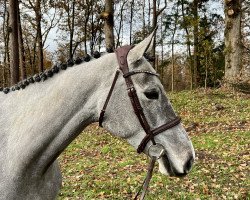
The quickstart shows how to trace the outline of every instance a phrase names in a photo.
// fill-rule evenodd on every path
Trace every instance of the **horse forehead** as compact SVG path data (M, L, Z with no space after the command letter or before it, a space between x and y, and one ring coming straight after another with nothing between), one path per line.
M131 64L131 66L129 67L131 71L136 70L144 71L146 72L150 72L154 74L156 74L156 71L148 61L143 57L144 58L141 58L137 61Z
M158 76L146 73L140 73L138 74L137 74L133 76L132 77L135 82L135 84L138 84L144 87L149 88L149 87L152 88L160 87L161 89L162 85ZM140 70L148 72L157 73L154 71L150 69L152 68L146 69L146 68L144 69L140 69Z
M137 69L144 69L152 71L154 71L154 70L151 64L143 57L137 60L137 61L133 63L133 67Z

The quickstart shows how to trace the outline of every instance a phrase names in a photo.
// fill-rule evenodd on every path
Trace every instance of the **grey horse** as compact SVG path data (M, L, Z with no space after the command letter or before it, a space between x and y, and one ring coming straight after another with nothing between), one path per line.
M46 81L36 82L23 89L6 94L0 92L0 200L48 200L55 199L60 189L62 180L57 158L66 147L90 124L98 121L99 115L108 93L115 73L118 67L117 60L114 53L104 55L99 58L62 70ZM106 112L103 127L117 137L123 138L134 147L137 148L145 134L134 112L126 90L126 85L123 77L119 76ZM160 172L166 175L180 175L189 173L195 156L193 146L182 125L179 124L155 136L155 141L160 143L165 147L166 155L158 159ZM145 74L136 74L132 78L141 104L150 127L157 127L165 123L173 116L174 112L158 77ZM131 70L144 70L155 73L154 69L144 57L144 53L150 51L155 33L153 33L129 51L127 60ZM144 150L146 154L151 141Z

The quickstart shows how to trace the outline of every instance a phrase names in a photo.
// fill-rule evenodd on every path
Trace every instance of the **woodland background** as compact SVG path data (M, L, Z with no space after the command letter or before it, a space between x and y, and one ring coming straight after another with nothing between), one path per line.
M65 63L70 60L92 54L96 51L110 51L119 46L126 44L135 44L142 40L158 25L157 38L155 42L155 49L152 53L153 65L161 75L162 80L167 90L193 89L199 87L219 87L227 83L244 92L249 92L250 68L250 0L158 0L68 0L64 1L48 0L24 0L20 1L10 0L0 0L0 87L4 88L17 83L34 74L41 72L55 64Z
M195 164L190 174L183 179L169 178L155 172L150 185L148 199L249 199L249 174L250 147L249 143L250 121L250 100L249 95L242 92L250 93L250 0L126 0L115 1L109 0L67 0L63 1L43 0L24 0L20 1L10 0L0 0L0 89L21 82L28 77L41 72L56 64L59 65L73 59L93 54L97 51L112 52L117 46L137 43L144 38L158 25L157 38L155 42L156 50L151 53L152 63L157 70L167 90L196 89L169 93L169 98L177 112L182 118L182 122L192 140L196 154ZM88 127L59 157L63 175L63 186L57 199L131 199L136 192L146 173L147 159L145 155L138 155L132 147L122 141L112 136L95 124ZM214 89L226 85L232 86L241 92L225 88Z

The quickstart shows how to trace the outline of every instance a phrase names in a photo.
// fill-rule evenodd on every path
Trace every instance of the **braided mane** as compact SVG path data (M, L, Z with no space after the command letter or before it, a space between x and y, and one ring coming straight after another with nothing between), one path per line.
M12 91L12 92L17 90L24 89L29 85L36 82L43 82L49 78L53 77L56 74L63 70L65 70L69 67L73 67L73 66L81 64L83 62L87 62L91 61L92 58L98 59L101 55L101 53L97 51L95 51L92 56L88 55L88 54L84 57L82 58L78 57L74 60L68 60L66 63L56 64L51 68L39 73L29 77L26 79L25 79L10 87L6 87L4 88L0 87L0 92L7 94Z
M68 60L66 63L56 64L51 68L39 73L29 77L26 79L25 79L10 87L6 87L4 88L0 87L0 92L4 92L2 93L7 94L10 92L13 92L17 90L24 89L29 85L34 83L37 82L43 82L49 78L53 77L56 74L63 70L65 70L69 67L73 67L74 65L78 65L82 63L83 62L89 62L93 58L97 59L101 57L102 54L100 52L96 51L95 51L91 57L88 53L85 57L82 58L78 57L74 60ZM153 62L155 59L155 58L147 54L144 54L144 56L149 62ZM107 51L107 53L111 53L114 51Z

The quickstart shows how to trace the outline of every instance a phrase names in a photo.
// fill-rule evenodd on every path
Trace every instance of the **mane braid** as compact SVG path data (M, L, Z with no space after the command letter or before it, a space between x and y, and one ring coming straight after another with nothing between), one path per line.
M12 91L12 92L17 90L24 89L29 85L36 82L43 82L49 78L53 77L54 75L58 73L62 70L66 70L69 67L73 67L73 66L81 64L83 62L90 62L92 57L96 59L100 58L101 57L101 53L97 51L95 51L91 57L88 53L85 57L82 58L78 57L74 60L70 60L70 58L66 63L56 64L51 68L39 73L29 77L26 79L25 79L10 87L4 87L6 88L0 87L0 92L7 94Z
M70 58L66 63L56 64L51 68L39 73L29 77L26 79L25 79L10 87L4 87L6 88L0 87L0 92L7 94L12 91L13 92L17 90L24 89L29 85L36 82L43 82L49 78L53 77L55 73L56 74L60 72L58 71L65 70L69 67L73 67L74 65L78 65L82 63L83 62L87 62L91 61L91 60L92 56L94 58L97 59L101 57L101 53L97 51L94 51L91 58L91 56L88 54L84 57L82 58L78 57L74 60L70 60ZM147 54L144 54L144 57L150 62L154 61L155 58ZM111 53L114 51L107 51L107 53Z

